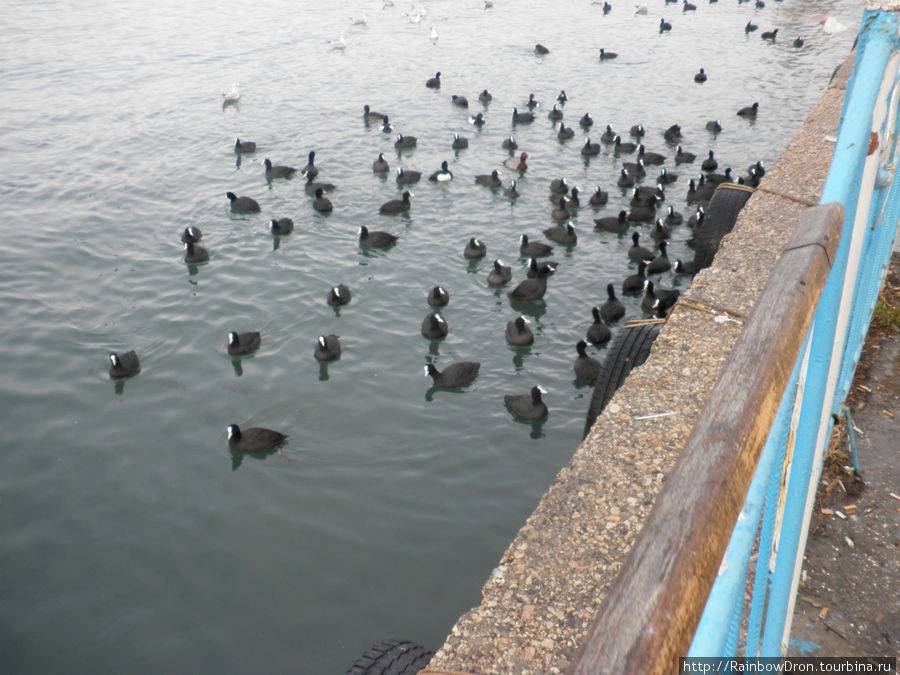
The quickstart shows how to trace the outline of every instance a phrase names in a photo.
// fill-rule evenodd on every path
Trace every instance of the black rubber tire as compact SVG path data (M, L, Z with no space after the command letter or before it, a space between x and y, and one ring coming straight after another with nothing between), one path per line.
M695 252L694 261L698 270L710 266L721 242L722 238L732 230L735 224L738 214L754 191L744 186L725 183L719 186L715 191L706 210L706 216L701 224L695 240Z
M435 652L413 642L389 639L372 646L347 670L347 675L414 675L427 666Z
M603 363L600 374L596 382L588 410L583 434L585 438L597 417L606 406L616 390L619 388L633 368L640 366L646 360L653 342L659 334L661 323L640 323L642 324L625 325L617 334Z

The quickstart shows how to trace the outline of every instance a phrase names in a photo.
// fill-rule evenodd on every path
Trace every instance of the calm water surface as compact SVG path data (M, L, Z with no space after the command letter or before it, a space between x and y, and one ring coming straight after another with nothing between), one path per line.
M561 144L545 114L560 89L567 90L566 124L592 113L596 140L607 123L625 134L637 121L645 124L647 149L673 154L661 131L680 122L685 148L703 157L710 148L739 174L756 159L771 163L802 121L853 43L861 3L828 3L849 30L830 37L802 20L822 3L770 1L762 11L727 0L688 13L654 0L644 17L622 2L607 17L587 0L544 2L431 1L419 26L410 4L258 2L124 4L102 0L96 3L11 2L2 14L0 151L4 218L0 265L3 349L0 393L4 440L0 463L0 661L3 672L342 672L370 643L397 636L437 647L459 614L478 602L480 587L519 526L578 444L591 389L574 382L574 351L607 284L631 273L625 254L630 239L593 232L592 218L615 214L626 200L613 184L620 162L607 150L585 163L578 152L585 136ZM562 175L581 187L585 202L596 183L611 191L610 205L577 213L578 245L553 252L560 264L542 304L512 308L504 290L489 289L484 280L495 256L514 265L516 282L524 277L517 236L551 226L547 184ZM472 180L501 166L512 106L522 106L531 91L542 103L535 123L513 131L530 162L515 205ZM392 164L431 173L447 158L456 177L450 184L418 184L409 217L381 217L377 206L400 193L395 182L370 172L378 151ZM337 184L332 215L315 214L300 178L266 183L262 160L301 167L314 149L323 179ZM228 423L276 428L291 435L281 457L247 458L234 470L224 431ZM550 417L537 426L514 422L503 407L502 394L524 392L537 382L546 388ZM430 391L423 365L480 360L477 382L462 392ZM427 290L438 282L450 290L448 338L431 343L419 335ZM418 149L398 157L390 136L360 120L364 103L390 115L396 131L419 137ZM183 264L179 234L187 224L201 227L211 260L194 268ZM117 384L108 378L106 353L134 348L143 362L140 375ZM238 362L224 354L229 330L262 330L262 349ZM400 235L400 243L388 252L361 252L355 237L360 224ZM502 328L524 310L538 338L530 349L509 348ZM343 339L344 357L324 368L311 357L317 335L334 332ZM230 213L225 193L255 196L263 213L244 217ZM680 167L667 203L689 216L684 194L692 167ZM330 285L350 285L353 303L336 312L323 301ZM297 223L294 234L276 240L266 231L269 218L287 216ZM488 258L470 264L461 254L471 235L487 242ZM774 46L742 31L750 17L762 29L781 28ZM256 141L260 150L239 160L231 150L235 136ZM671 257L690 257L684 227L673 232ZM759 120L747 124L733 113L759 100ZM240 82L242 102L223 109L221 94ZM470 148L455 155L449 148L454 131L470 137ZM438 69L445 84L435 93L422 85ZM449 105L454 92L471 98L469 112ZM488 121L479 133L466 117L482 109ZM713 138L703 124L718 116L726 130ZM599 46L621 54L614 62L598 63ZM638 298L628 298L628 319L641 317ZM486 109L475 98L485 86L495 97ZM701 87L691 77L702 65L711 79ZM675 26L669 35L656 32L661 15ZM808 38L802 51L789 46L797 32ZM531 52L538 41L552 49L543 59ZM328 49L343 34L346 50ZM664 286L687 283L664 274ZM367 26L350 23L366 12Z

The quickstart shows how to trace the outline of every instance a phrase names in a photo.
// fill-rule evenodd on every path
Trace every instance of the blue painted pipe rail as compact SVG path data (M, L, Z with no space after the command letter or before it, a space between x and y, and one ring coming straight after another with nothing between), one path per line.
M900 104L900 47L898 11L865 11L852 75L848 84L831 167L820 202L841 202L846 214L840 246L764 450L688 655L693 656L782 656L787 649L796 592L812 507L834 415L839 414L850 386L890 256L900 217L900 175L895 170L897 163L898 108ZM746 617L748 629L742 651L738 643L739 627ZM749 565L754 542L758 542L756 567ZM743 597L752 584L752 598L747 607Z

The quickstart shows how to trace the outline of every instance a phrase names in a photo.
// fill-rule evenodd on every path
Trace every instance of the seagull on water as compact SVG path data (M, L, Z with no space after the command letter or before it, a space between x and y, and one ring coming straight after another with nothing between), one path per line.
M840 22L835 17L829 16L825 21L823 25L823 32L826 34L837 34L846 30L846 26Z
M224 104L228 104L237 103L240 99L240 95L238 85L238 83L233 83L231 91L228 93L223 93Z

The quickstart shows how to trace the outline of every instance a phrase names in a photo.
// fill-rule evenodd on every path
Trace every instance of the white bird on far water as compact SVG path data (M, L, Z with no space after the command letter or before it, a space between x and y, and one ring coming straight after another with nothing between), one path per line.
M346 38L342 35L339 40L329 42L330 48L333 50L344 50L346 47Z
M240 99L240 94L238 86L238 83L233 83L231 91L228 93L223 93L223 100L224 104L232 104L237 103Z
M360 25L364 26L367 25L367 17L365 13L358 17L354 17L351 19L352 25Z
M435 28L435 27L432 26L430 30L430 34L429 38L432 43L435 45L438 40L438 34Z
M823 25L823 32L826 34L836 34L845 31L847 27L840 22L834 17L828 16Z

